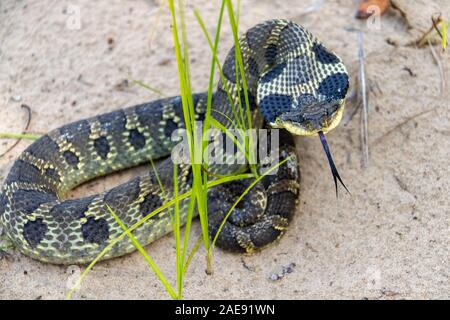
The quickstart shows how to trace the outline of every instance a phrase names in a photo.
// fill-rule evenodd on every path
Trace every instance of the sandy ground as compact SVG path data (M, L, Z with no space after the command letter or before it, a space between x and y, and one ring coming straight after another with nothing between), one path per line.
M291 19L304 25L344 59L354 78L358 65L356 35L352 28L363 29L368 76L376 85L370 97L370 135L371 161L367 170L361 167L359 114L346 126L342 125L331 133L328 138L341 175L351 190L351 197L343 193L336 201L333 183L321 145L316 137L297 139L302 173L301 202L290 229L277 244L257 254L242 256L216 250L214 256L214 276L205 275L204 251L200 250L194 258L186 276L184 296L189 299L215 298L232 299L263 298L274 299L364 299L450 298L450 233L449 176L450 134L448 91L442 93L438 67L428 47L421 49L405 46L429 27L431 14L441 11L449 19L450 7L447 1L396 1L406 14L409 24L398 12L390 11L381 19L379 26L354 19L356 1L328 0L318 12L302 15L314 1L278 0L242 0L240 26L242 31L265 19L280 17ZM69 122L117 108L155 99L160 96L131 83L132 79L142 80L167 95L178 94L178 76L173 50L169 13L164 2L160 7L157 1L76 1L6 1L0 1L0 132L21 132L26 123L26 112L19 107L25 103L33 110L30 131L41 133ZM169 296L139 254L135 254L98 264L74 296L80 299L161 299ZM78 266L65 267L42 264L11 250L10 258L0 260L0 299L62 299L81 270ZM207 86L210 56L208 46L193 16L193 9L198 7L209 29L213 33L218 11L218 1L187 0L188 29L193 85L196 90L203 91ZM171 282L175 283L174 239L171 235L145 247ZM140 170L132 170L92 182L74 191L72 197L104 190L136 174ZM23 141L0 159L0 182L4 179L14 159L31 142ZM224 57L233 42L228 26L223 32L220 55ZM282 272L283 268L292 269L282 278L273 282L270 275ZM14 141L0 140L0 153L4 152ZM193 238L201 234L197 221L193 231ZM450 62L448 53L442 56L443 67ZM77 10L81 24L77 25Z

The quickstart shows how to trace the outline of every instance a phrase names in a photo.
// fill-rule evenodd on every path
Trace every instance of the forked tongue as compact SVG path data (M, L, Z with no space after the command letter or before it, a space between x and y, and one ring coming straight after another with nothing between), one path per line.
M340 180L339 181L348 193L350 194L349 190L347 188L342 180L334 163L329 147L324 134L322 131L319 131L319 137L328 160L329 164L333 177L335 185L336 193L336 197L338 197L338 187L337 180Z

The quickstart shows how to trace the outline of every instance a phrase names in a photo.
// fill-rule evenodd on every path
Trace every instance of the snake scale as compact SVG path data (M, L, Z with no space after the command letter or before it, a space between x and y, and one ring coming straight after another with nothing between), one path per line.
M181 97L172 97L138 105L74 122L53 130L30 145L15 161L4 183L0 197L0 221L9 240L24 254L41 261L58 264L86 263L94 259L110 241L122 233L122 229L106 208L110 206L127 227L132 225L173 197L173 166L177 165L179 193L189 190L193 179L191 165L185 164L174 164L168 156L176 144L170 138L173 131L184 127ZM340 58L328 49L308 31L292 21L275 19L258 24L247 31L239 40L244 64L249 104L257 127L280 128L279 160L288 159L275 174L265 176L233 211L219 235L217 243L219 247L233 251L254 251L276 240L288 226L294 212L299 194L300 175L296 156L293 135L310 135L328 131L337 126L341 118L349 82L345 66ZM243 80L236 68L236 51L233 46L223 63L223 76L212 98L212 116L226 128L234 127L232 107L245 97L242 87ZM148 159L162 159L156 170L166 192L163 196L154 171L98 194L76 199L64 199L65 194L73 188L93 178L150 161ZM214 237L227 211L249 183L243 181L229 183L212 188L208 194L208 218L210 235ZM167 210L151 218L133 233L143 246L172 231L171 213ZM125 236L102 259L114 258L135 250L129 239ZM208 171L214 174L229 174L246 169L246 164L222 165L209 164ZM197 120L204 120L207 97L206 93L193 94ZM181 223L185 223L190 200L180 201Z

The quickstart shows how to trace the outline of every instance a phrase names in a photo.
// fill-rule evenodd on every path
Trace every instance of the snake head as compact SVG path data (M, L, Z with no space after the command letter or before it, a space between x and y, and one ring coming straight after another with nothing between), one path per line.
M304 104L299 108L298 106L289 111L281 113L275 120L275 127L284 128L293 134L300 135L309 135L318 134L328 161L334 181L336 192L336 198L338 195L338 189L337 182L339 181L348 193L350 193L348 189L345 185L340 176L334 162L327 142L324 133L325 133L335 128L340 122L343 113L345 100L335 100L320 102L315 101L311 98L308 98L309 103Z
M321 131L325 133L335 128L339 123L342 117L346 96L349 86L349 77L345 66L341 58L327 48L304 28L289 21L286 26L278 36L277 50L268 48L265 53L265 68L258 81L257 88L257 103L262 114L268 124L276 128L284 128L296 135L314 135Z
M284 50L266 50L266 68L262 73L257 86L257 104L262 115L268 124L274 128L283 128L295 135L319 135L322 144L328 160L335 184L337 196L337 180L348 190L339 175L324 134L335 128L341 122L345 104L345 99L349 86L349 77L343 61L334 53L321 44L316 38L302 27L292 23L287 23L285 28L278 34L278 47Z
M328 102L314 101L311 103L294 106L291 111L284 112L275 118L275 122L274 127L284 128L293 134L305 136L316 134L321 131L325 133L335 128L341 120L344 108L344 102L339 100L333 100Z

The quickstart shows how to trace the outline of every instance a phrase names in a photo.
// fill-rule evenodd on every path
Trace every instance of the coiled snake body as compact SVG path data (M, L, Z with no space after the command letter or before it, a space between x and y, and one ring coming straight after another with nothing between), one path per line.
M143 104L78 121L53 130L33 143L18 157L4 183L0 199L0 220L7 236L20 251L29 256L46 262L62 264L85 263L95 258L109 242L124 231L106 208L108 204L127 227L134 224L173 196L173 163L169 157L156 168L165 191L164 197L153 171L104 192L74 200L63 199L66 192L87 180L169 155L175 144L170 138L173 131L184 127L181 98L175 97ZM288 20L269 20L250 29L239 39L244 62L248 99L255 119L262 119L267 127L281 128L278 160L289 159L274 175L266 175L232 213L218 237L217 246L236 251L252 251L271 243L281 235L291 219L299 192L299 174L292 134L309 135L333 129L340 121L348 85L347 72L340 58L326 48L304 28ZM237 109L239 99L243 99L242 78L236 75L235 49L232 48L223 65L224 76L212 98L212 116L226 128L235 126L232 102ZM230 206L248 183L236 182L212 188L208 195L209 228L211 235L215 235ZM147 244L172 230L170 212L166 210L151 218L133 233L141 244ZM179 193L189 190L192 180L192 170L189 164L178 164ZM135 249L125 236L103 258L117 257ZM236 164L228 166L210 164L207 171L220 174L242 171L246 164ZM197 119L203 121L207 95L203 93L193 95ZM180 204L182 224L186 221L188 201L183 199ZM260 128L263 121L254 121Z

